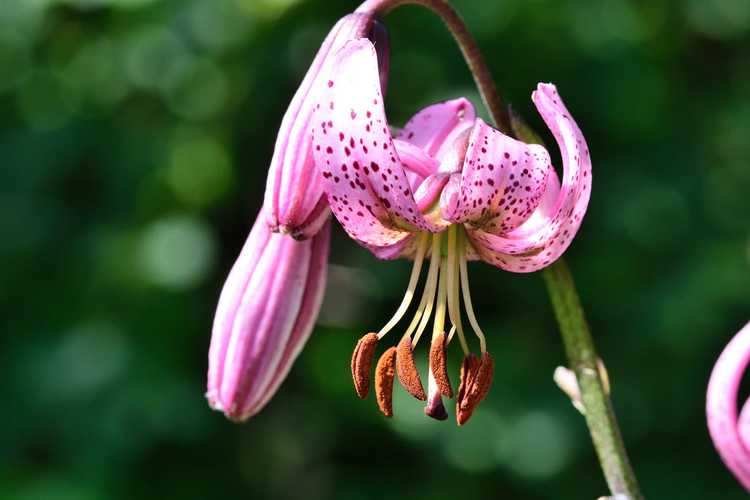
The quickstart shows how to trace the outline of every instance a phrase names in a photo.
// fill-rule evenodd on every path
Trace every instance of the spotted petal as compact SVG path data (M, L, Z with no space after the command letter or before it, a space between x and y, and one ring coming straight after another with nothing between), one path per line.
M514 139L490 127L482 119L477 119L470 137L461 174L452 174L459 182L452 182L443 194L441 210L444 218L455 223L466 223L490 233L503 234L521 225L536 209L544 191L551 166L548 152L540 145L530 145Z
M380 247L394 245L418 230L435 231L439 228L426 220L420 212L393 142L386 119L380 86L376 54L372 43L365 39L348 42L338 54L327 90L316 105L313 132L313 150L316 163L321 169L326 193L333 213L351 236L364 245Z
M468 232L475 249L486 262L513 272L530 272L543 268L555 260L566 250L580 226L588 205L591 187L591 162L588 148L582 133L560 98L553 84L540 84L532 95L532 99L545 122L552 132L560 149L563 163L563 179L555 200L551 200L550 195L556 192L557 176L548 175L546 192L537 210L524 224L505 234L495 234L479 229L472 229Z
M476 116L473 105L466 98L459 98L428 106L413 116L399 133L397 137L422 149L433 157L437 157L442 145L450 142L451 137L460 131L462 124L472 124Z
M351 14L341 19L334 27L324 41L284 115L277 138L267 180L264 208L268 224L274 231L280 229L300 237L306 237L315 234L326 220L327 212L320 202L323 197L323 187L319 179L319 170L313 161L308 130L312 113L311 98L321 84L320 80L330 71L332 55L357 34L368 21L369 17L358 14Z

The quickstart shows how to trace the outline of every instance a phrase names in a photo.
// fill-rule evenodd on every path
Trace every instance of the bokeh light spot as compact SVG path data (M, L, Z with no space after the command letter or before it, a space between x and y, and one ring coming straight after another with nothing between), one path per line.
M129 347L126 338L116 324L106 320L90 320L77 325L64 333L58 344L49 351L49 356L44 363L39 363L37 372L33 379L39 381L38 396L49 401L56 401L74 399L89 395L107 384L123 373L128 359Z
M213 236L205 223L194 217L183 215L175 215L158 220L145 229L140 246L140 267L145 279L152 283L166 288L185 289L196 285L204 278L214 263L215 253L215 244Z
M210 59L200 59L186 60L173 71L167 74L165 78L166 86L166 98L171 110L181 117L198 120L208 118L219 112L226 102L229 84L223 71Z
M746 0L691 0L688 4L687 13L688 23L696 30L714 38L730 38L742 35L750 29L750 3Z
M229 152L221 142L204 132L190 129L179 131L170 146L167 174L167 181L178 199L187 204L198 206L205 206L217 200L229 189L233 176L232 163Z
M529 480L538 480L548 478L560 472L567 464L572 456L573 446L573 440L570 432L557 417L550 414L536 411L520 415L511 426L502 429L502 434L508 439L497 441L496 451L498 455L508 468L518 475ZM502 435L498 433L488 435Z
M459 469L471 472L479 472L491 470L498 467L499 463L494 448L501 442L508 438L506 422L497 414L487 408L479 408L467 424L448 435L444 441L443 452L447 461Z

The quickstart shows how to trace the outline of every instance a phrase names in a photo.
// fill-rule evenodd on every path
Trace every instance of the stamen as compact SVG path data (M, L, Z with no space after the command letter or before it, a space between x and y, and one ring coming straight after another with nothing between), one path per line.
M434 300L434 288L439 270L439 259L433 259L431 258L425 287L416 313L405 333L403 337L409 337L417 327L428 302ZM441 236L439 235L433 235L431 254L434 254L436 245L439 249L439 242L434 241ZM418 337L415 337L415 344L418 340Z
M431 373L439 389L441 394L449 398L453 398L453 392L450 381L448 376L446 347L447 345L447 339L444 332L440 332L437 336L433 338L432 344L430 349L429 364Z
M456 278L456 274L458 270L458 264L457 259L459 251L457 247L456 228L453 224L448 230L447 288L448 292L448 310L450 319L453 326L447 340L448 344L452 339L454 330L458 332L460 343L465 356L470 352L465 337L463 329L460 311L459 283Z
M472 327L480 342L480 350L482 354L486 353L486 342L485 337L476 319L473 308L469 287L466 254L465 248L462 246L459 260L460 266L460 273L461 285L467 316Z
M420 239L414 260L414 264L411 273L406 293L399 307L394 315L378 333L378 339L380 339L392 329L400 320L408 309L416 289L422 265L428 244L429 233L425 232L420 234Z
M441 246L442 234L438 233L433 236L433 241L431 253L431 266L430 271L435 273L429 277L430 279L425 288L425 292L427 299L424 310L421 314L421 319L412 343L417 344L429 321L432 312L437 285L439 268L442 259L440 255L441 251ZM432 267L433 263L435 265L434 272Z
M433 326L432 340L434 341L438 335L444 332L445 318L446 313L447 293L446 275L447 261L447 257L441 257L441 267L442 272L440 273L438 289L437 304Z
M480 402L485 398L490 389L494 373L494 363L489 353L485 352L482 355L481 360L472 354L466 357L461 372L461 385L459 389L459 394L456 411L457 421L459 426L467 422Z
M396 362L396 347L389 347L383 354L378 361L375 372L375 391L377 404L382 413L387 417L393 417L392 395Z
M365 399L368 395L370 382L370 371L372 362L378 342L378 336L374 333L369 333L358 340L352 356L351 369L356 393L361 399Z
M447 337L446 341L446 345L449 345L452 340L452 339L456 332L456 327L454 323L451 328Z
M400 382L407 391L416 398L423 401L427 399L423 386L412 355L412 343L410 338L405 337L398 343L396 358L396 372Z
M466 398L480 363L478 358L475 354L471 353L464 357L460 371L460 379L458 392L456 402L456 415L458 420L461 409L461 404Z

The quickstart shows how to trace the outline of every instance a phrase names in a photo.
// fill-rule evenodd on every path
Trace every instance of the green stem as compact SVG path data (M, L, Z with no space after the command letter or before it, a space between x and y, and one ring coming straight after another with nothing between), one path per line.
M576 374L586 415L586 420L599 460L612 495L620 495L630 500L639 500L643 498L633 471L630 465L610 399L605 391L597 369L598 358L573 279L564 261L561 257L544 271L544 276L562 336L569 363ZM495 87L494 82L476 43L458 14L447 0L367 0L360 6L359 11L371 11L384 14L401 5L414 4L425 6L437 14L447 26L459 46L472 74L482 98L497 128L508 135L513 135L508 111Z
M544 276L558 323L560 327L570 367L576 374L579 386L587 424L602 468L608 485L613 495L626 495L629 500L639 500L643 498L638 486L636 478L629 462L610 399L606 392L598 370L598 358L571 273L562 257L542 272Z

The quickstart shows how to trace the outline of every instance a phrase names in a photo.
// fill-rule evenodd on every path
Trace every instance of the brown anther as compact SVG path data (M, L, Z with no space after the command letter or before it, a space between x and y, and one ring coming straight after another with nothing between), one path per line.
M411 339L407 336L400 341L397 348L396 367L396 371L400 382L407 391L416 398L422 401L426 400L427 397L423 387L413 358L412 351Z
M476 373L480 362L477 356L472 353L470 353L465 356L461 367L458 393L457 398L457 410L466 395L468 387L469 387Z
M448 376L447 365L447 361L446 342L447 338L444 332L442 332L434 338L431 345L429 362L431 371L434 378L442 395L449 398L453 398L453 390Z
M352 375L356 392L359 398L365 399L369 393L370 379L370 373L372 362L379 339L375 333L369 333L359 339L352 355L351 366Z
M461 371L461 381L456 406L456 412L458 425L462 425L467 422L480 402L484 399L489 391L491 385L494 372L494 363L489 353L485 352L480 359L472 354L467 355L464 361Z
M392 417L393 413L392 396L396 362L396 347L390 347L380 357L375 370L375 391L377 404L383 414L387 417Z

